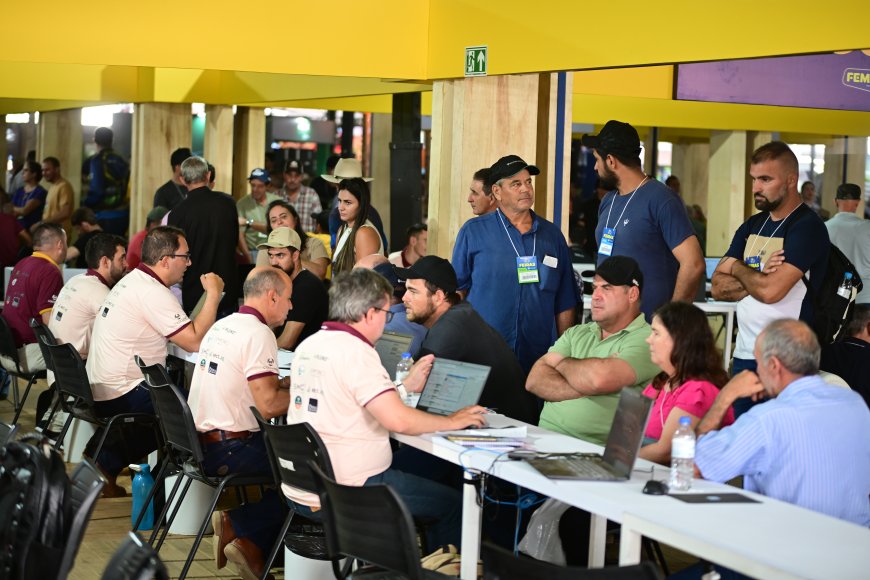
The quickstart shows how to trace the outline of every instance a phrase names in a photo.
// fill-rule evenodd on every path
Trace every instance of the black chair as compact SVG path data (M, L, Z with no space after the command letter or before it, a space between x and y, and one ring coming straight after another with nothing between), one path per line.
M72 474L70 493L73 516L58 575L58 580L65 580L72 569L78 551L97 500L104 486L105 482L97 469L85 459L76 468Z
M332 557L346 556L364 561L393 572L395 576L376 571L377 578L406 578L410 580L441 579L450 577L422 568L414 525L411 515L397 494L388 485L379 485L356 487L339 484L325 474L316 463L310 462L310 466L321 500L327 543ZM355 572L354 578L364 576Z
M3 366L12 378L13 404L15 412L12 424L17 426L18 420L32 386L36 379L46 377L45 369L33 371L23 369L11 329L5 319L0 315L0 356L7 358L14 368L8 364ZM18 377L28 380L23 396L19 397Z
M13 439L17 430L17 425L12 425L0 422L0 446L2 446Z
M483 580L539 580L543 578L550 580L658 580L662 577L655 565L649 562L643 562L639 565L593 569L560 566L526 557L518 558L512 552L485 541L480 549L483 562Z
M288 425L273 425L266 421L254 406L250 410L255 417L264 435L276 485L284 484L314 494L318 493L314 477L309 467L309 461L313 461L329 478L334 478L332 466L325 446L318 434L308 423L303 423ZM341 577L342 572L338 568L338 560L330 557L321 524L303 518L304 522L302 526L307 532L301 538L296 534L288 537L288 531L294 520L299 517L291 507L277 539L265 562L264 579L273 563L282 544L303 557L321 560L332 560L335 577Z
M102 576L102 580L143 580L147 579L168 580L169 576L165 566L151 546L142 542L138 535L133 532L129 532L128 537L118 548L107 565Z
M54 373L53 363L47 345L58 345L58 341L50 329L38 319L32 318L30 321L30 326L33 330L44 359L47 370ZM37 405L36 422L38 427L42 416L42 401L44 396L51 398L56 389L52 381L48 390L40 395ZM51 409L45 425L46 430L50 426L55 414L60 407L60 401L58 396L50 405ZM55 448L60 448L60 442L56 442Z
M171 451L167 455L179 470L178 477L161 512L155 521L155 525L149 543L153 542L162 524L164 529L156 548L158 552L193 481L199 481L216 489L211 504L204 517L179 578L181 580L186 577L209 523L211 515L224 489L228 486L237 486L260 485L272 483L273 477L271 473L255 474L229 474L222 477L206 475L203 467L204 451L200 442L191 411L184 397L173 384L150 385L152 396L166 440L166 447ZM186 480L172 512L164 523L169 508L172 504L182 480ZM162 467L157 477L165 479L167 471ZM162 484L162 480L155 480L155 489Z
M93 395L84 362L79 354L71 344L47 345L54 367L56 388L61 406L68 416L56 440L62 442L72 422L76 418L103 428L103 432L93 455L94 460L98 456L111 429L116 426L131 422L156 425L156 416L145 413L123 413L107 419L98 415L95 409Z

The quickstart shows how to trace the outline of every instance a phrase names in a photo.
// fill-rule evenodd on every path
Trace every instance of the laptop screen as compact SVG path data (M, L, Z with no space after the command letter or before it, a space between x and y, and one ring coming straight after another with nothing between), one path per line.
M715 270L722 258L720 257L705 257L706 269L706 280L711 282L713 274Z
M417 409L440 415L448 415L467 406L477 404L490 371L490 367L481 365L440 358L436 358L426 384L417 405Z
M603 459L620 474L629 476L640 448L649 414L653 401L636 390L629 388L623 388L620 395L620 399L605 449Z
M391 378L395 379L396 366L404 352L408 352L412 341L412 336L386 331L374 345L383 366L387 371Z

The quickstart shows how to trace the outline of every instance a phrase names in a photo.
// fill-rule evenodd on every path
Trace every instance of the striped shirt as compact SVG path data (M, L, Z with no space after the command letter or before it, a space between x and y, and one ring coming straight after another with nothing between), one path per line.
M826 384L819 376L807 376L792 382L774 399L754 407L731 426L702 436L697 443L695 462L705 479L722 482L743 474L745 489L864 526L870 526L870 413L859 394L850 390Z

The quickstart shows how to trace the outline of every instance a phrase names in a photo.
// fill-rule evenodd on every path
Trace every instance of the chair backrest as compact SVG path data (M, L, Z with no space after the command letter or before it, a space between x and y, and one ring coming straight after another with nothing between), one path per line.
M89 407L94 401L90 383L83 360L78 352L72 344L65 343L57 345L46 345L55 372L55 383L60 393L70 395L85 402Z
M166 568L156 551L148 544L143 542L136 533L130 531L126 540L118 548L107 565L102 576L102 580L109 580L128 579L133 580L148 579L165 580L169 578Z
M339 484L325 474L315 463L311 461L310 466L320 495L326 535L331 557L336 558L342 555L360 559L403 575L411 580L422 580L423 576L415 529L411 515L397 494L388 485L377 485L357 487Z
M134 355L134 361L140 369L146 382L150 386L172 384L172 381L167 372L164 366L158 363L153 365L147 365L138 355Z
M12 440L17 430L17 425L11 425L0 421L0 446L4 445L11 440Z
M12 360L15 365L15 371L20 374L21 372L18 351L11 328L6 320L0 315L0 355L4 356Z
M58 576L58 580L65 580L72 568L79 548L97 500L104 486L105 482L97 469L88 460L83 460L76 468L71 476L70 503L73 513L73 517Z
M289 425L274 425L267 422L255 407L250 407L265 437L267 448L277 482L311 493L319 493L308 462L313 460L328 477L334 479L333 468L325 445L315 430L306 422Z
M42 353L47 368L54 372L53 363L48 348L49 345L55 345L58 343L56 338L48 327L35 317L30 320L30 326L33 330Z
M483 561L483 580L538 580L542 578L549 580L658 580L662 577L657 568L650 562L644 562L639 565L591 569L561 566L529 558L518 558L510 551L485 541L481 547L481 557Z
M171 383L156 385L150 385L152 400L155 404L157 413L168 445L182 456L187 457L195 461L200 466L204 458L204 452L199 440L192 413L186 400L176 386Z

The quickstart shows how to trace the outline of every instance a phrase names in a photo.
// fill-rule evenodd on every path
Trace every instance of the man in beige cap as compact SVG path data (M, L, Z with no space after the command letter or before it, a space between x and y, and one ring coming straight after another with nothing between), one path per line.
M367 182L371 182L373 178L363 176L362 168L360 160L349 158L339 160L332 175L322 175L323 179L331 183L339 184L343 179L360 178ZM336 204L337 194L332 203L332 208L329 217L329 230L332 248L335 249L336 239L336 235L342 223L338 213L337 202ZM382 239L385 252L388 248L388 241L383 226L383 221L374 206L370 206L369 211L368 218L375 227Z
M300 253L301 239L294 229L281 227L273 230L266 241L258 246L258 250L267 252L271 266L282 269L291 278L293 285L291 296L291 308L287 315L286 322L283 326L276 329L278 348L292 350L305 339L319 330L321 325L328 318L328 297L326 289L318 277L302 267Z

